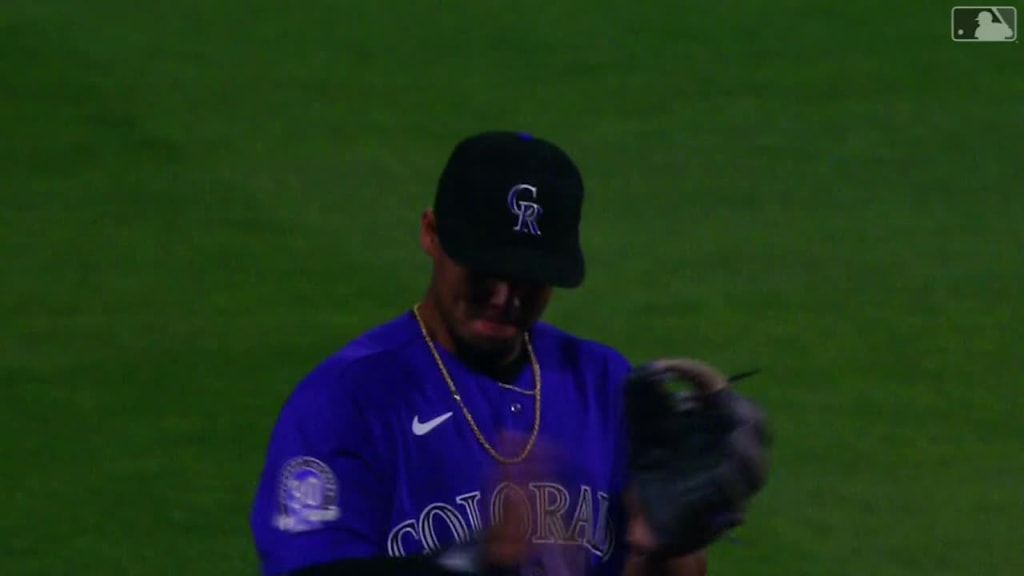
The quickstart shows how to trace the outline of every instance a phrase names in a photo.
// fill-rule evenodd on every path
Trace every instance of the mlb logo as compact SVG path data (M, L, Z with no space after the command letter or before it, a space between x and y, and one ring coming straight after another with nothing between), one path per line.
M952 8L951 21L952 40L959 42L1014 42L1017 38L1017 12L1015 7L1009 6L1002 6L992 7L988 6L966 7L961 6Z

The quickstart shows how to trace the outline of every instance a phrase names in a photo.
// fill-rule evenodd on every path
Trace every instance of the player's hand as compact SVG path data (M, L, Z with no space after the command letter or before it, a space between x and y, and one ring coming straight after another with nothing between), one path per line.
M658 546L658 541L654 530L650 523L641 511L638 497L634 488L626 492L627 529L626 537L629 548L631 554L638 558L646 557L655 551Z
M676 576L707 576L707 561L703 551L686 556L666 558L658 557L659 543L654 528L642 512L636 490L628 490L625 498L626 502L627 520L626 539L628 547L624 576L648 576L652 574L670 574Z
M518 576L521 567L526 561L529 555L529 543L522 530L527 511L524 501L516 498L505 498L495 521L471 542L458 545L442 553L437 562L450 572L476 576Z
M486 562L501 567L518 567L529 561L532 553L529 540L531 511L529 507L529 483L551 479L555 469L555 457L550 447L538 441L523 461L513 464L502 464L498 466L495 484L513 486L514 490L506 490L498 513L484 534L482 541L483 548L482 557ZM528 441L528 436L517 432L506 432L498 440L494 449L505 455L520 454Z
M497 481L515 488L504 492L500 513L485 536L485 554L491 563L507 568L515 568L518 575L520 567L538 567L547 576L577 576L585 572L587 553L581 546L536 546L530 541L532 512L530 508L531 496L530 484L538 482L559 482L559 462L565 461L559 454L561 448L538 439L523 462L499 466ZM503 436L496 447L502 454L511 455L521 453L528 440L527 436L520 433L508 433Z
M487 565L502 569L510 569L518 567L527 560L529 553L528 531L524 530L524 519L529 517L529 511L525 502L517 498L505 498L501 505L499 517L483 534L481 559Z

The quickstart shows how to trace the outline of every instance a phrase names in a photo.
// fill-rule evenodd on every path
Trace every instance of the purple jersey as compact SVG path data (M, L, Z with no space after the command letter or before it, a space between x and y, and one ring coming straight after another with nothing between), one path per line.
M542 322L530 334L542 374L540 443L560 450L553 475L524 489L495 482L498 462L484 450L451 392L410 312L361 335L306 376L284 404L272 433L251 515L251 527L264 574L277 574L303 566L350 557L411 555L434 551L468 539L488 524L506 497L526 498L530 504L529 535L542 552L534 567L554 574L550 551L570 549L589 566L586 574L621 575L624 525L621 496L625 473L621 385L630 367L625 358L607 346L573 336ZM500 431L529 433L534 421L533 374L528 363L513 382L500 383L471 371L438 345L437 350L464 403L484 437L493 445Z

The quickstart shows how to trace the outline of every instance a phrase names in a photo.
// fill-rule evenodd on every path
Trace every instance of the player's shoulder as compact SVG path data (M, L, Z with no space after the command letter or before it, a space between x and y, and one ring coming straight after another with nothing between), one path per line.
M555 354L560 358L575 365L601 367L613 373L616 378L631 370L631 365L626 355L613 345L597 339L580 335L548 323L538 322L535 326L532 335L537 347L549 353Z
M409 313L404 313L368 329L351 339L308 371L293 388L288 400L289 404L300 403L327 406L337 406L350 403L356 397L364 405L372 404L389 390L402 381L408 358L407 348L418 342L419 332L413 316Z

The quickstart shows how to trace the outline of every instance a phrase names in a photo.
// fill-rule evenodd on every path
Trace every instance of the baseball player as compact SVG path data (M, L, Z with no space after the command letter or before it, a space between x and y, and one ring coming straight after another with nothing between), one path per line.
M433 206L421 215L419 241L432 263L431 280L421 300L410 309L355 338L305 376L285 402L272 431L251 512L251 529L264 575L400 574L404 576L517 574L561 576L640 576L669 567L676 575L704 575L703 549L742 520L743 505L763 486L768 439L759 410L729 387L727 379L711 367L691 360L662 360L635 367L608 345L577 337L540 320L555 288L575 288L584 281L585 266L579 240L584 187L578 168L562 149L543 139L511 132L486 132L466 138L455 147L440 177ZM695 392L686 406L665 385L673 378L691 383Z

